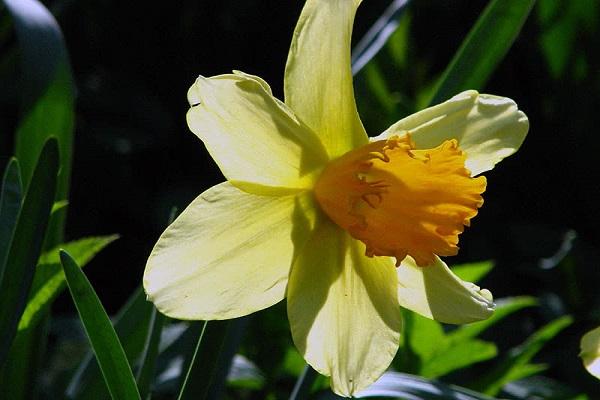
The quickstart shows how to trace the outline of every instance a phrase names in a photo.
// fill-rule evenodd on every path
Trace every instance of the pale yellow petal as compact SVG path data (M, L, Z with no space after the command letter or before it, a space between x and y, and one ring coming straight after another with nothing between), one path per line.
M585 367L590 374L600 379L600 327L588 332L582 337L580 345L581 350L580 357L581 357Z
M424 316L444 323L459 324L473 322L486 319L492 315L495 307L491 293L485 289L481 289L473 283L463 281L455 275L438 256L435 263L425 267L419 267L411 257L407 256L397 269L398 289L398 296L400 305Z
M144 275L144 287L149 298L161 312L174 318L200 320L223 319L239 317L270 306L283 299L293 256L297 247L302 247L314 223L315 211L311 193L306 192L287 196L263 196L247 194L226 182L209 189L194 200L162 235L155 246L148 260Z
M238 71L234 74L222 75L209 78L199 77L188 91L188 97L191 107L187 115L187 121L190 128L203 142L227 179L235 185L247 191L262 194L260 188L265 187L272 192L270 188L297 189L310 188L328 156L318 138L307 126L300 122L286 105L272 96L268 85L261 79Z
M433 148L450 139L458 139L460 148L467 153L466 166L474 176L491 169L500 161L517 151L524 140L529 128L529 123L525 114L517 108L516 102L508 98L484 94L471 90L459 94L444 103L422 110L397 122L373 140L380 140L395 135L402 135L408 131L416 144L417 148Z
M285 102L312 130L318 134L328 151L331 158L336 158L352 149L368 142L367 136L359 118L354 98L350 56L352 27L356 10L361 0L307 0L295 29L288 57L284 80Z
M332 390L340 395L349 396L373 383L389 366L398 348L401 321L396 291L395 267L389 258L369 258L364 255L365 248L362 243L351 238L342 230L328 220L323 220L293 265L288 286L288 314L294 343L309 364L319 372L331 377Z

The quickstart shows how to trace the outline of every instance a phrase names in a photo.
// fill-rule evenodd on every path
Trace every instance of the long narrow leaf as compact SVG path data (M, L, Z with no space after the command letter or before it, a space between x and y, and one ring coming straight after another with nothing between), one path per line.
M431 400L495 400L490 397L465 388L447 384L433 380L429 380L416 376L392 371L388 371L379 379L368 388L356 394L356 398L383 398ZM327 400L342 399L342 398L328 391L316 397L317 400Z
M0 367L4 364L11 344L16 332L18 322L25 307L27 298L33 279L35 269L42 247L56 190L59 155L57 141L52 137L46 143L41 153L19 213L10 245L4 269L4 277L0 286L0 342Z
M119 311L114 319L114 328L119 338L128 360L131 366L138 359L144 348L150 317L153 307L151 303L146 300L144 293L140 286L130 297L126 303ZM103 382L102 373L94 359L94 355L91 351L84 359L70 381L65 393L68 399L89 400L108 397L109 394Z
M496 303L497 307L493 315L489 318L485 320L461 326L449 334L448 337L452 344L467 340L475 337L490 327L499 322L508 316L524 308L535 306L538 304L535 298L528 296L521 296L517 297L503 298L497 300Z
M504 57L517 37L536 0L492 0L482 13L443 74L438 83L430 104L437 104L466 89L482 89L493 71Z
M3 0L12 18L18 41L21 58L22 69L23 117L17 130L16 139L16 155L20 163L25 188L31 178L35 162L47 137L54 136L58 139L61 159L57 191L57 200L66 200L71 169L74 113L74 85L63 35L54 17L38 0ZM64 213L58 212L51 222L48 239L50 247L62 242L62 231L64 220Z
M150 389L156 368L156 363L158 355L162 329L165 317L154 308L153 308L150 320L146 342L144 349L140 358L141 360L139 370L137 374L136 379L142 400L148 398L150 393Z
M232 360L241 338L241 333L247 321L247 317L233 320L205 322L200 333L197 345L179 394L178 400L198 400L220 398L220 393L223 388Z
M313 368L308 365L306 365L302 373L296 382L296 383L290 396L290 400L303 400L309 398L311 388L317 378L318 374Z
M394 32L398 27L400 18L409 3L409 0L393 0L392 2L356 46L352 52L352 72L354 76L378 53L385 44L387 40Z
M22 196L22 188L19 165L17 161L14 157L9 162L5 170L0 191L0 283L2 279L7 256L18 214L21 206Z
M44 315L53 301L62 291L65 287L65 276L60 264L59 255L59 249L56 248L42 254L39 261L27 304L18 326L18 331L23 331L36 323L40 317ZM118 238L118 234L109 236L93 237L81 239L61 245L60 247L63 248L72 255L78 265L82 267L86 265L94 256L106 246Z
M68 253L61 251L60 255L68 286L80 317L112 398L125 400L140 399L140 395L137 389L131 369L124 351L113 327L101 303L86 276Z
M573 322L573 318L569 316L564 316L549 323L541 328L532 335L521 345L511 349L503 360L494 368L488 373L479 379L474 386L475 389L490 395L496 395L505 384L532 374L541 370L542 366L529 366L529 361L540 351L542 347L559 333Z

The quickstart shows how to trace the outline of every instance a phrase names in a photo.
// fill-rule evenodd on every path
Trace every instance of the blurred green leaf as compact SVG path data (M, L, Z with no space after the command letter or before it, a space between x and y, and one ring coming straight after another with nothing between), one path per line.
M56 190L59 155L57 141L51 137L44 146L33 174L17 219L5 264L0 270L4 269L4 277L0 285L0 341L0 367L4 364L11 344L16 333L18 322L25 307L28 294L31 286L36 265L41 251Z
M393 0L391 3L355 47L352 52L352 73L355 75L377 54L386 43L388 39L395 31L399 25L399 21L410 0Z
M53 205L52 209L51 214L53 214L65 209L68 205L70 203L66 200L59 200L61 201L56 201Z
M476 283L488 274L492 270L494 266L494 262L490 260L484 261L464 264L452 266L452 270L457 276L463 280L468 282L472 282Z
M71 254L77 264L83 267L99 252L106 246L118 238L118 235L85 238L63 244L51 250L44 253L40 258L34 278L27 305L24 311L18 326L19 331L26 329L37 322L40 317L48 308L54 299L61 293L65 286L65 276L60 263L59 256L59 249L63 249Z
M151 385L154 377L158 355L162 329L165 318L163 314L159 313L155 307L153 307L150 318L146 340L140 359L140 366L136 375L136 380L141 398L144 399L149 398Z
M480 340L471 339L471 340L460 342L449 346L443 351L438 352L427 360L422 366L419 374L426 378L435 378L465 367L493 358L497 355L497 346L493 343Z
M388 371L378 380L366 389L356 394L355 397L360 398L369 398L374 397L418 400L495 400L490 397L465 388L447 384L433 380L429 380L416 376L392 371ZM329 392L316 397L317 400L341 399L343 398Z
M492 73L508 51L517 37L536 0L491 0L474 25L439 80L429 104L435 104L440 103L460 92L469 89L482 90Z
M66 200L71 170L74 110L74 87L66 48L61 30L51 13L38 0L3 0L12 18L20 49L22 70L23 116L16 133L16 156L20 162L24 186L28 186L37 158L47 137L55 136L58 140L60 152L60 167L56 197L56 200ZM49 230L49 247L61 242L64 219L64 213L59 213L52 219Z
M10 244L20 208L22 199L22 188L19 165L17 160L13 157L9 162L4 172L0 196L0 284L2 281L3 275Z
M255 390L262 389L265 385L265 378L261 370L251 361L239 354L236 354L233 360L227 379L228 387L232 387L244 389L250 389Z
M562 383L544 376L533 376L506 384L500 396L511 396L511 398L524 399L549 400L589 400L588 396L580 393L572 388Z
M439 322L429 319L411 311L405 319L406 323L405 329L406 343L410 349L419 359L421 365L431 358L435 353L445 349L447 345L445 335L442 326Z
M114 328L119 338L128 360L131 366L138 359L145 346L151 313L154 305L147 301L143 291L140 286L130 297L126 303L119 311L114 320ZM66 391L66 397L70 399L100 399L108 397L108 393L102 379L101 373L91 351L84 359L70 381Z
M306 363L302 356L299 353L295 346L289 346L286 350L282 366L283 371L292 376L296 377L303 373Z
M538 302L535 298L527 296L520 296L518 297L504 298L496 300L496 308L494 314L489 318L485 320L469 324L463 325L448 334L448 339L453 343L464 341L477 336L484 331L515 312L527 307L537 306Z
M568 67L574 65L573 54L576 48L577 35L584 29L590 32L597 30L600 7L597 1L581 0L539 0L537 8L537 15L541 26L540 45L548 67L553 78L558 79L564 75Z
M410 91L407 86L413 83L412 79L413 69L409 68L408 46L410 38L410 16L407 12L398 21L398 25L393 33L388 39L383 50L373 58L355 75L354 86L358 108L366 126L370 132L380 132L399 119L414 111L414 105L412 100L402 94Z
M101 303L84 273L68 253L61 251L60 256L69 289L92 347L108 388L113 399L121 399L126 400L141 399L127 358L115 331Z
M523 378L532 374L540 372L543 368L541 365L529 365L529 361L552 339L565 328L573 322L573 318L569 316L564 316L549 323L541 328L532 335L522 344L510 350L504 358L489 372L478 379L473 386L477 390L490 395L496 395L505 384L514 380Z
M239 318L231 320L204 322L200 331L195 351L189 363L179 395L177 400L196 400L221 398L221 393L233 358L241 340L241 334L247 322L248 318Z
M315 381L320 374L309 365L305 365L304 369L300 375L297 380L290 396L288 400L299 400L308 399Z

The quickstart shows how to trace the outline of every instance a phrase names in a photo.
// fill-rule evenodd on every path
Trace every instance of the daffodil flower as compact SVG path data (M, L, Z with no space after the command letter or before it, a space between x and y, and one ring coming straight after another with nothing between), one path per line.
M588 372L600 380L600 327L586 333L582 338L580 344L581 351L580 353L584 366Z
M438 256L456 255L459 235L481 205L486 179L478 176L518 149L528 130L528 120L511 99L466 91L447 101L401 120L371 140L363 128L354 100L350 60L350 42L354 16L360 0L307 0L295 30L285 71L285 103L275 98L265 80L242 72L197 79L187 94L191 107L186 117L191 130L201 139L227 179L198 196L160 237L148 260L144 276L144 289L160 311L172 317L187 320L229 319L253 313L286 299L293 341L307 362L319 372L331 377L332 390L347 397L371 384L388 368L398 348L401 329L400 306L445 323L466 323L490 317L494 308L491 293L456 277Z

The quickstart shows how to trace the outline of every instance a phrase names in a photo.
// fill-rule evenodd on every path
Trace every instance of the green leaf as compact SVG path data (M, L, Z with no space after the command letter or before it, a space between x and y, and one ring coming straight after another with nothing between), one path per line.
M71 169L74 113L74 86L66 48L61 30L51 13L38 0L3 0L12 18L20 49L22 69L23 95L23 116L16 134L16 155L20 162L24 185L28 185L38 156L47 138L53 136L58 139L61 158L56 200L66 200ZM64 213L58 213L51 222L48 239L50 247L62 241L62 232L64 221Z
M126 303L119 311L114 320L114 328L119 338L128 360L131 366L139 358L145 346L151 313L154 305L147 301L143 291L140 286L130 297ZM103 398L108 396L98 364L94 362L94 355L90 352L84 359L70 381L66 391L66 397L70 399L94 399Z
M299 400L308 399L309 397L314 383L319 374L309 365L305 365L304 369L296 382L291 394L289 400Z
M68 206L69 202L66 200L62 200L55 202L52 208L51 214L52 213L53 214L63 210Z
M493 315L489 318L485 320L461 326L448 334L448 338L453 344L473 338L477 336L484 331L515 312L527 307L537 306L538 302L535 298L527 296L518 296L520 297L504 298L496 300L496 309Z
M60 263L59 256L59 249L61 248L68 252L75 260L77 264L83 267L99 252L106 246L118 238L118 234L108 236L90 237L63 244L43 254L40 258L30 293L27 305L19 322L18 329L20 331L24 330L35 324L48 308L52 302L62 291L65 287L65 276Z
M366 389L358 393L355 397L364 398L378 397L385 398L411 399L428 400L495 400L490 397L465 388L447 384L433 380L429 380L416 376L392 371L388 371L378 380ZM325 400L342 399L342 398L330 392L317 397L318 400Z
M573 55L576 54L576 42L583 31L592 35L598 27L598 15L600 8L597 1L581 0L539 0L536 8L541 32L539 36L542 53L546 60L545 64L554 79L558 79L564 76L567 69L575 64Z
M124 351L113 327L104 309L90 283L83 272L73 259L67 252L61 251L60 255L68 286L87 335L95 354L106 384L113 399L120 399L127 400L140 398L131 369Z
M4 172L0 194L0 282L2 282L6 260L17 219L18 214L21 206L22 196L22 188L19 165L17 160L13 157L9 162Z
M437 353L423 364L421 368L420 375L426 378L433 378L445 375L458 369L467 367L475 363L484 361L492 358L497 355L496 344L480 340L468 340L449 346L443 351Z
M476 380L475 389L490 395L496 395L504 385L514 380L519 379L540 371L543 366L529 366L528 363L542 348L546 344L565 328L573 322L573 318L569 316L564 316L549 323L541 328L532 335L522 344L510 350L501 362L500 362L488 373Z
M237 353L233 359L233 360L227 379L227 383L228 387L243 389L259 390L265 387L265 377L262 371L251 361L245 357Z
M517 37L536 0L491 0L474 25L439 80L432 99L428 104L437 104L464 90L471 89L479 90L483 88L493 71L504 57Z
M177 400L197 400L221 398L221 394L231 363L241 339L241 333L247 322L248 318L240 318L231 320L203 322L195 350L190 362Z
M386 43L388 39L395 31L399 25L399 21L409 3L409 0L393 0L388 7L377 20L352 51L352 72L354 76L377 54Z
M25 307L28 294L31 286L36 265L41 252L57 185L58 158L59 158L57 141L52 138L46 142L32 176L31 183L25 195L22 206L18 215L4 268L4 277L0 285L0 341L0 367L4 364L8 351L16 333L18 322Z
M452 266L452 270L457 276L463 280L468 282L472 282L476 283L488 274L492 270L494 266L494 262L490 260L484 261L464 264Z
M441 324L438 322L427 318L413 312L407 312L406 316L405 339L407 345L410 349L419 359L419 364L422 365L434 356L435 353L445 350L447 347L447 340Z
M150 389L154 376L156 368L156 363L158 356L162 329L165 317L153 307L149 322L148 333L143 351L140 357L140 366L136 376L136 380L142 399L148 398L150 394Z
M589 400L588 396L575 389L565 385L565 384L544 376L532 376L511 383L505 386L502 391L502 396L510 396L510 398L521 399L566 400Z

